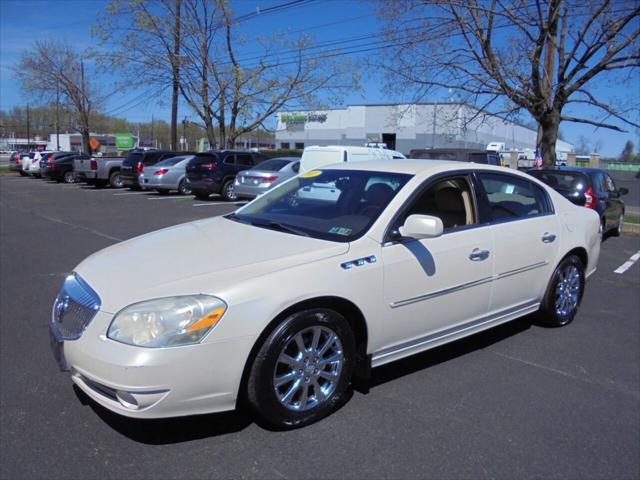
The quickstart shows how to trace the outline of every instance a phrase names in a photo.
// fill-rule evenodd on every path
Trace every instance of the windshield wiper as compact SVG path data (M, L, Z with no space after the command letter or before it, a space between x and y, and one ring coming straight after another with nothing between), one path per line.
M309 233L286 224L272 221L268 221L252 220L250 223L255 226L267 228L280 231L294 234L302 236L309 237Z

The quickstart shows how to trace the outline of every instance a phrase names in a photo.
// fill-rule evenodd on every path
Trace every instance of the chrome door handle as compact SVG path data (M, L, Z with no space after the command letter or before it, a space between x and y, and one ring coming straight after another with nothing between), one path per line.
M542 237L542 242L547 243L551 243L556 240L556 236L557 235L546 232L545 232L543 236Z
M490 253L488 250L481 250L477 248L475 248L471 253L468 258L473 261L481 261L485 260L489 257Z

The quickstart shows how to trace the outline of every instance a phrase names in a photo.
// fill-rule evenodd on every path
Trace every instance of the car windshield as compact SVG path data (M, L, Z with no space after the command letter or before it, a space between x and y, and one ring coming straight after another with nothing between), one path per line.
M350 242L363 235L411 177L407 174L353 170L312 170L296 177L263 195L227 218L241 222L294 234L341 242Z
M279 171L294 160L282 159L271 159L262 162L258 165L252 168L254 170L275 171Z

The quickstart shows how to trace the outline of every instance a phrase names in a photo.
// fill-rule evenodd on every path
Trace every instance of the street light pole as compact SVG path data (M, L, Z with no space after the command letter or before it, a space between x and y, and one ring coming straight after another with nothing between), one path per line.
M30 142L30 108L28 103L27 105L26 111L27 129L27 150L29 150Z
M56 139L57 151L61 150L60 149L59 136L59 82L60 81L56 80Z

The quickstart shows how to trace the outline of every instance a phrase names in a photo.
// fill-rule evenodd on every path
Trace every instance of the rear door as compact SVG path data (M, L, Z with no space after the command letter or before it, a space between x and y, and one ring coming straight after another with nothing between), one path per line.
M494 284L489 312L493 314L530 307L540 300L555 265L561 231L559 222L551 200L543 188L524 178L510 174L477 172L479 188L485 191L480 195L480 200L485 203L485 209L490 215L495 246L494 251Z
M210 153L198 154L187 164L186 173L187 178L191 181L199 181L210 176L217 167L217 155Z

